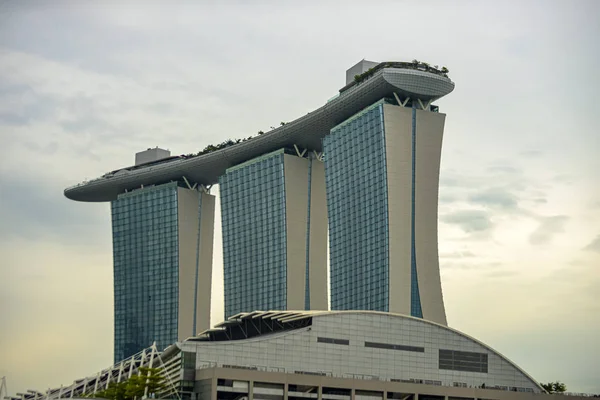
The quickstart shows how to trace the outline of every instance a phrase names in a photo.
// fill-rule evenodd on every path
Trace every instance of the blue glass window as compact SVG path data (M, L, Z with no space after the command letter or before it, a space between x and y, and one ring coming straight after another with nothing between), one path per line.
M123 194L111 203L113 239L114 285L114 356L116 361L126 358L149 346L156 340L159 349L163 348L177 340L178 312L178 231L177 208L177 183L172 183Z
M323 141L324 152L329 226L331 282L331 309L336 310L358 309L388 311L389 281L387 190L385 142L382 102L378 102L339 125L333 128Z
M287 305L286 215L285 202L284 166L284 151L280 150L266 155L229 169L219 180L221 203L223 242L225 311L226 317L242 312L257 310L285 310Z

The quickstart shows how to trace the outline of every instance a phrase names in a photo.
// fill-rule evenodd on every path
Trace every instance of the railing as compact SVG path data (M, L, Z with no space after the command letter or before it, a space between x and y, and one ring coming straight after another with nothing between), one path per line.
M373 380L395 382L418 384L449 387L457 387L456 382L447 383L437 380L417 379L413 378L407 379L401 379L380 377L375 375L355 374L351 373L337 374L330 371L306 371L298 370L288 371L282 367L268 367L257 365L243 365L223 364L210 361L197 360L196 364L196 368L200 369L204 369L216 367L234 369L242 369L266 372L275 372L290 373L306 375L324 376L336 378L349 379ZM480 388L482 389L519 392L535 392L530 388L503 386L469 386L465 383L460 386L463 387ZM566 393L564 395L591 397L595 397L595 395L576 394Z

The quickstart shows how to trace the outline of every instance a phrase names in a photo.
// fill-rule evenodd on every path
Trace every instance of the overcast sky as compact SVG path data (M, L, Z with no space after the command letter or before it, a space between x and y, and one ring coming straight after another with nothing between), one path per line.
M109 204L76 203L63 197L63 188L134 162L134 153L154 145L168 148L175 154L189 153L229 138L246 137L301 116L323 105L345 82L345 70L363 58L376 61L417 59L448 67L457 89L437 103L447 116L441 169L439 235L442 282L449 325L477 338L506 355L539 381L562 380L571 391L600 393L600 150L596 120L599 111L600 1L473 1L457 2L359 1L219 2L163 2L143 0L126 2L9 1L0 1L0 255L0 377L6 375L9 392L56 387L96 372L112 363L113 327L112 251ZM220 227L215 238L214 323L222 318L222 270Z

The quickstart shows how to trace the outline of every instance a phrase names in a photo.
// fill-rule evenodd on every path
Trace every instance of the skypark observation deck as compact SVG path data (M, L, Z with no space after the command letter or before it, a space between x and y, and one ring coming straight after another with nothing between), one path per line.
M430 110L432 102L452 92L454 84L445 73L421 63L383 62L361 75L341 89L339 96L331 100L321 107L287 124L246 141L203 155L192 157L173 157L143 165L123 168L106 174L99 178L84 182L66 189L64 193L67 198L78 201L93 202L115 201L118 194L138 187L185 179L200 185L211 185L218 182L218 177L224 174L226 169L283 147L297 147L317 152L322 152L322 140L330 131L334 127L366 107L383 98L389 98L403 105L410 101L415 102L420 109Z

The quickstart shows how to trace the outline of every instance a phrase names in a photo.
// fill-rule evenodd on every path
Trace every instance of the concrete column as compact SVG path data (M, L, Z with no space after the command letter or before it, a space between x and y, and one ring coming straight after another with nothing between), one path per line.
M322 400L322 389L323 389L322 385L319 385L318 388L318 400Z
M248 382L248 399L250 400L254 400L253 394L254 382L252 380Z
M211 379L211 394L210 396L211 400L217 400L217 384L218 382L216 376L214 376L214 372L213 371L213 376Z
M287 400L288 398L288 392L289 386L288 388L288 383L286 383L288 382L284 383L284 391L283 400Z

